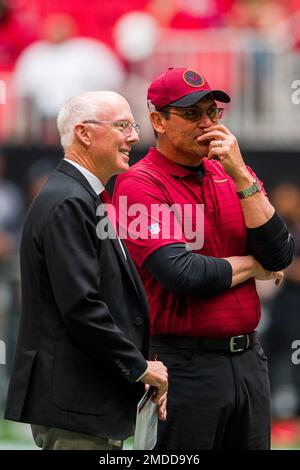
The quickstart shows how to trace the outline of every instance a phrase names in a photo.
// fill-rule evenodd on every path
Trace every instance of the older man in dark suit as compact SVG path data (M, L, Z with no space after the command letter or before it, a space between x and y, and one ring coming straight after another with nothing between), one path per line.
M136 405L143 392L145 383L157 388L153 399L158 405L159 417L164 420L167 385L167 370L160 361L146 361L148 346L148 305L143 288L129 254L118 237L104 237L97 230L97 207L104 199L104 186L112 175L122 173L128 169L129 153L133 144L137 142L139 127L134 121L129 105L123 97L113 92L88 92L70 99L59 112L58 125L65 157L31 205L26 219L21 243L22 315L14 365L9 390L5 417L11 420L31 423L36 443L44 449L120 449L123 440L133 433Z

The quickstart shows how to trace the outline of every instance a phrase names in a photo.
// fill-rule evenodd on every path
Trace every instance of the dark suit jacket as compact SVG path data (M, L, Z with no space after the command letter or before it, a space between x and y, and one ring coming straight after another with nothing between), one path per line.
M145 371L149 330L148 305L143 288L128 252L126 260L120 248L118 240L100 240L96 233L96 212L98 197L87 181L77 169L66 161L62 161L31 205L25 223L22 238L21 249L22 313L15 360L9 390L5 418L12 420L44 425L115 439L123 439L133 433L136 404L143 391L143 384L134 382Z

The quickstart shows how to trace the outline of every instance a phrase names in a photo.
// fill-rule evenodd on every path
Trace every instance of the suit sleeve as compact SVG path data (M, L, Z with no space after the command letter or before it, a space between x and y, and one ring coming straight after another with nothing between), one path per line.
M147 364L142 354L136 347L117 326L106 303L101 300L101 293L99 289L101 276L105 276L105 266L100 266L97 254L98 247L101 242L96 236L96 216L91 204L80 199L72 198L64 201L54 209L47 222L44 235L44 247L49 276L54 295L67 329L79 347L97 362L105 362L132 383L146 370Z

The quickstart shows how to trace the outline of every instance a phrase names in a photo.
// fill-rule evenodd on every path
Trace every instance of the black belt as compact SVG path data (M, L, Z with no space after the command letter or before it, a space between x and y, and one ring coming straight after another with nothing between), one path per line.
M199 338L186 336L166 335L156 335L151 337L151 346L159 346L157 347L170 346L176 348L196 349L205 350L215 350L233 353L243 351L252 348L256 335L256 331L252 333L234 336L226 338Z

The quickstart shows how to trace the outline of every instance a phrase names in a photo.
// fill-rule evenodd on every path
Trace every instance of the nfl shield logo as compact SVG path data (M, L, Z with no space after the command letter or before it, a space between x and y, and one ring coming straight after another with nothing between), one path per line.
M160 232L160 228L158 223L153 223L155 224L151 224L148 228L149 232L153 235L155 235L159 233Z

